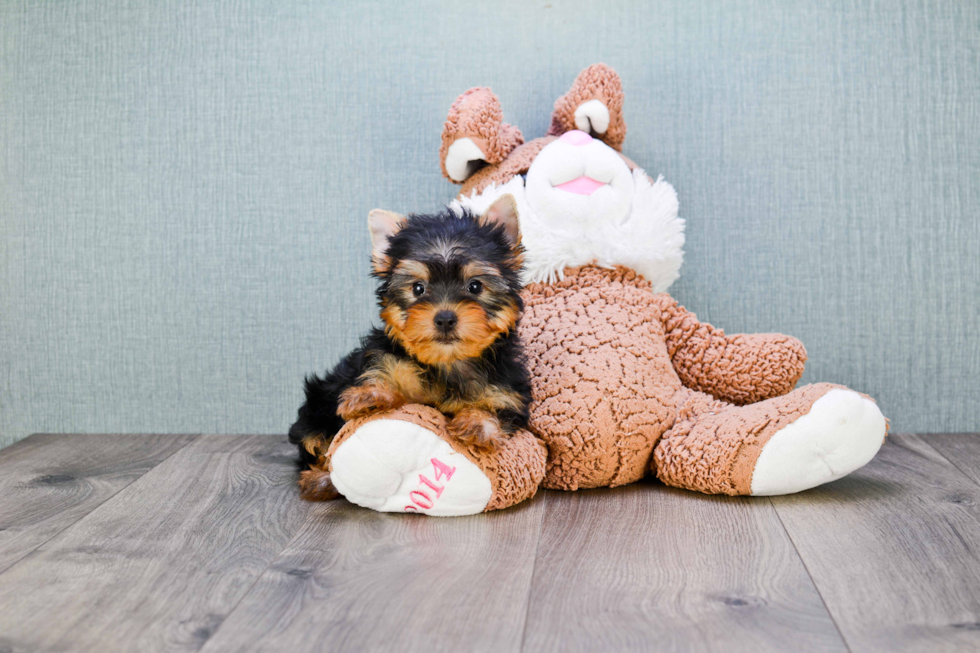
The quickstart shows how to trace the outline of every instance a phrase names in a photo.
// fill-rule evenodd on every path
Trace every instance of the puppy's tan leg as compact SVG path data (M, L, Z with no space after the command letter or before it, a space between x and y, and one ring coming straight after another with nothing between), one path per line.
M301 473L299 483L301 491L301 498L310 501L327 501L335 499L339 497L339 493L331 481L329 472L318 468L312 468Z
M325 455L330 445L331 439L321 434L312 434L305 436L302 440L302 445L306 452L313 458L318 460Z
M403 406L406 402L405 397L398 391L385 384L369 384L367 385L353 386L344 391L340 396L337 414L346 421L378 412L394 409Z
M471 446L481 451L488 452L494 452L505 443L507 436L502 429L499 421L496 416L486 411L472 408L467 408L458 412L448 425L447 430L449 435L465 446Z

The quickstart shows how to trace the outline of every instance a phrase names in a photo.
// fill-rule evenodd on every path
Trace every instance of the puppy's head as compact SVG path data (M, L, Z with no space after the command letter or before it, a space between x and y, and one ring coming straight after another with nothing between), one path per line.
M420 362L430 365L449 366L456 362L477 357L500 337L513 329L522 310L520 276L523 259L516 202L511 195L503 195L480 217L465 211L460 217L448 210L436 215L411 215L407 217L376 209L369 214L374 274L380 280L378 296L387 333Z

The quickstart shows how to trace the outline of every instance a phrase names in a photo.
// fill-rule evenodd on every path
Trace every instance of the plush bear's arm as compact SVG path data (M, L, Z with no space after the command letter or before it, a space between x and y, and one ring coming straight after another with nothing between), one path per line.
M674 367L684 385L689 388L707 393L718 399L739 405L747 404L783 395L792 390L802 374L807 355L804 346L797 339L781 334L742 334L726 335L723 330L699 322L694 314L686 310L666 293L654 295L654 301L661 311L668 350Z

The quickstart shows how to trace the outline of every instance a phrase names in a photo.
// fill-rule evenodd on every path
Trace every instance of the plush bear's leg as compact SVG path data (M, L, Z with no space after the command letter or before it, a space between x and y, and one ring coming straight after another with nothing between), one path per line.
M335 438L323 462L337 491L353 503L382 512L405 512L441 516L465 515L509 507L534 495L545 472L546 447L527 431L518 431L491 454L481 453L472 447L464 447L446 435L447 418L433 408L417 405L409 405L399 409L348 422Z
M839 478L868 463L881 446L888 425L873 400L843 387L830 384L816 384L803 387L783 396L744 406L736 406L716 400L706 394L684 388L678 394L678 420L657 445L652 464L653 470L665 484L707 493L735 495L773 495L795 493Z

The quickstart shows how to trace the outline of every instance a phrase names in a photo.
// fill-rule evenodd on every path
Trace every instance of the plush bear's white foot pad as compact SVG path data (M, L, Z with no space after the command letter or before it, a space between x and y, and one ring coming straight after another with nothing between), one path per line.
M492 495L491 483L487 476L465 456L454 451L449 444L427 429L413 423L399 420L381 419L368 422L337 447L331 458L331 480L339 492L352 503L381 512L421 513L434 516L455 516L475 514L484 510Z
M795 493L841 478L869 462L881 447L886 431L886 422L875 402L853 391L835 388L818 399L807 414L776 432L763 447L755 466L751 486L753 496L766 496Z

